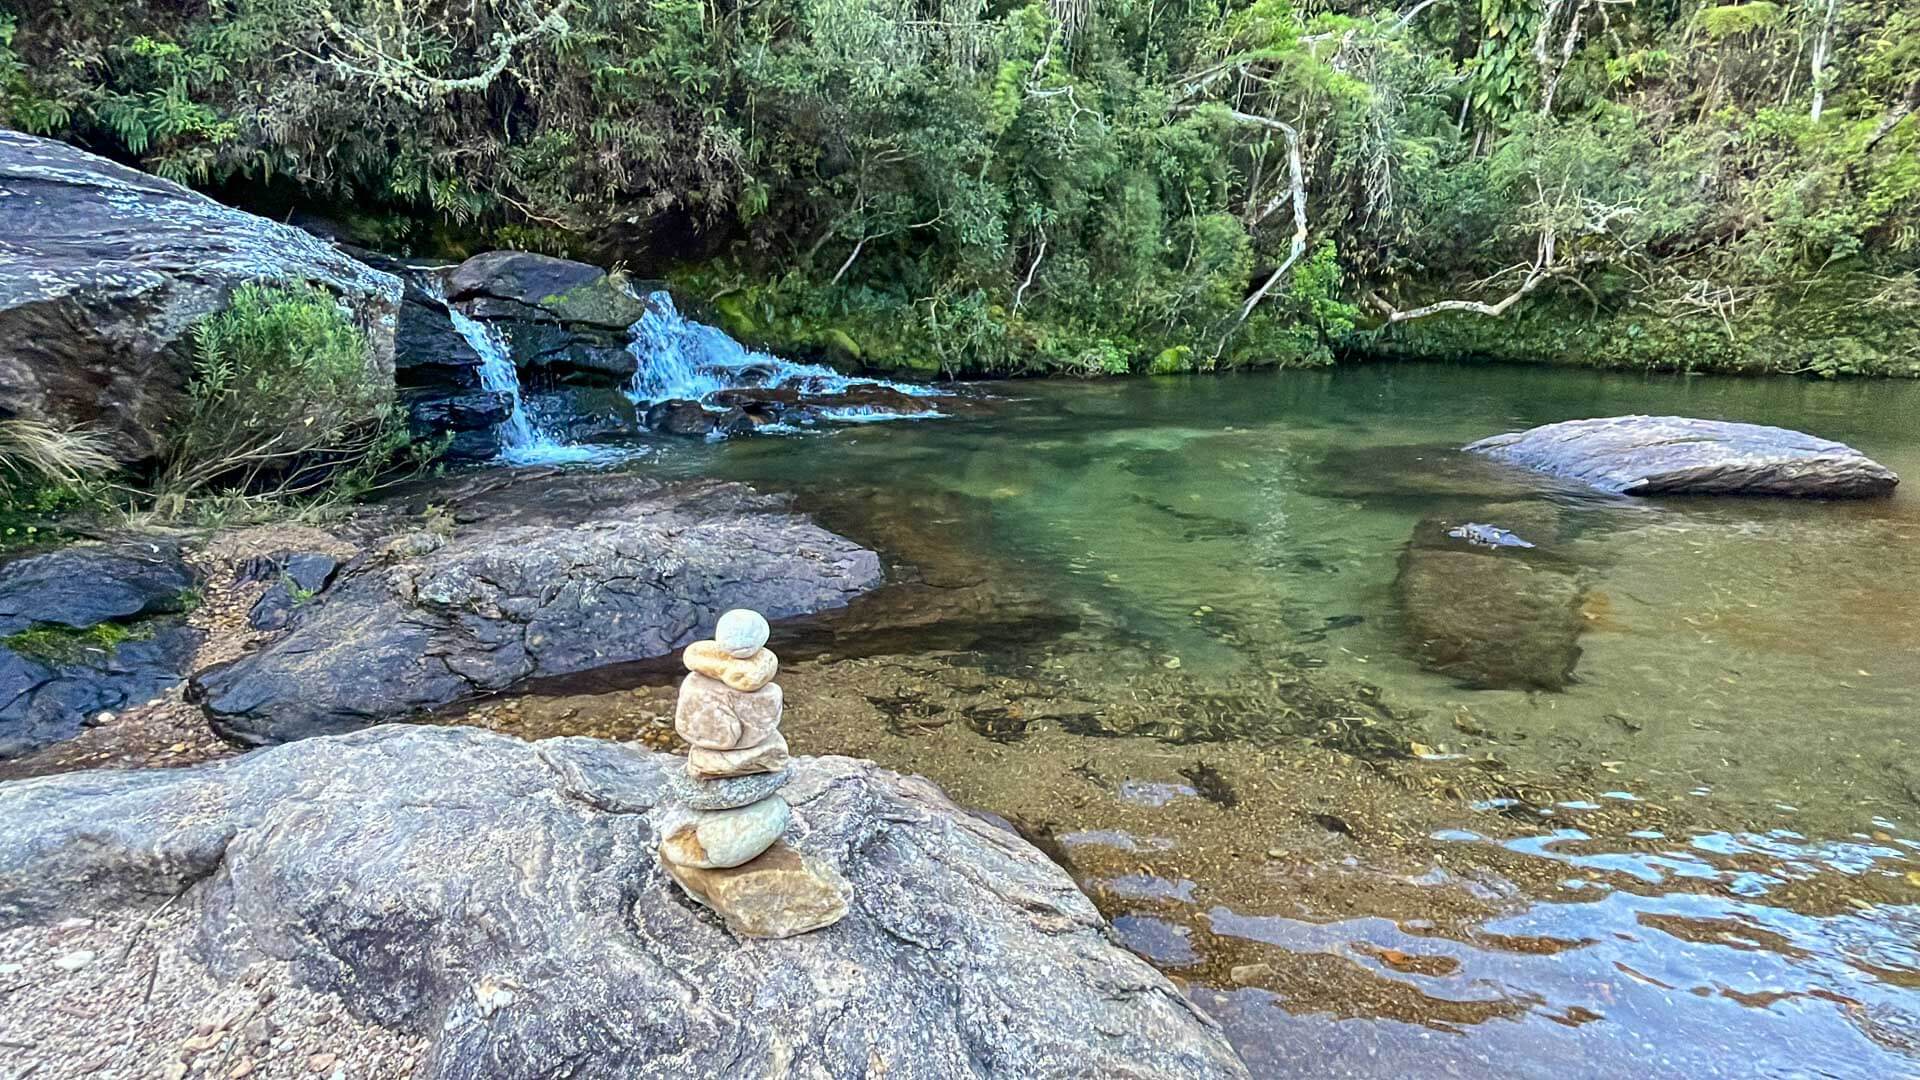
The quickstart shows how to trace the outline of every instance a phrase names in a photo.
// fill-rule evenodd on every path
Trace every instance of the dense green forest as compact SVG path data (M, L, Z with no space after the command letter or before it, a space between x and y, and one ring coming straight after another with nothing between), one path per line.
M1323 361L1344 353L1482 355L1632 366L1920 374L1920 4L1910 0L1406 0L1402 7L1230 0L405 0L0 0L0 120L118 157L256 209L319 207L374 245L429 254L517 246L671 272L721 311L734 331L776 346L957 371L1156 371Z

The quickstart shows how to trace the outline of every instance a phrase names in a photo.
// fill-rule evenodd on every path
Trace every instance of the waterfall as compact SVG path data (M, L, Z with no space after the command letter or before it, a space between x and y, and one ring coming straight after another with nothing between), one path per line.
M516 366L504 337L498 329L474 319L448 304L446 308L453 326L481 358L478 373L483 389L502 394L508 399L509 416L496 427L502 461L518 464L580 460L592 456L588 449L564 444L540 429L526 410Z
M846 376L821 365L792 362L770 354L751 350L718 328L688 319L679 312L668 292L658 291L648 294L648 312L630 328L629 349L639 365L629 387L629 396L641 404L672 400L704 401L718 391L743 388L791 388L812 397L829 397L860 388L881 387L911 396L932 396L938 391L922 386ZM864 407L822 410L823 417L847 421L895 419L901 415Z

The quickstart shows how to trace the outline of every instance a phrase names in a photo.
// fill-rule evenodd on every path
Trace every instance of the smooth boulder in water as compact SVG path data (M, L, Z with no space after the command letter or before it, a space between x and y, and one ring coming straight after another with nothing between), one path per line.
M1849 446L1784 428L1669 416L1635 416L1565 421L1483 439L1465 446L1465 450L1618 494L1733 494L1848 498L1890 495L1899 481L1896 473Z

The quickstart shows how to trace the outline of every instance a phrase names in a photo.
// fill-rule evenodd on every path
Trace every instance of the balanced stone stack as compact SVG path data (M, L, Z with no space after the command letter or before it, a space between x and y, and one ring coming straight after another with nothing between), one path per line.
M834 868L795 850L782 839L792 821L792 809L779 792L791 779L787 744L778 729L783 711L783 690L773 681L779 661L765 646L770 631L765 619L755 611L733 610L719 618L713 640L694 642L682 656L689 673L682 685L676 711L676 730L690 745L685 773L670 778L671 805L662 818L659 856L666 870L688 895L718 912L735 932L752 937L786 938L833 924L845 915L852 890Z

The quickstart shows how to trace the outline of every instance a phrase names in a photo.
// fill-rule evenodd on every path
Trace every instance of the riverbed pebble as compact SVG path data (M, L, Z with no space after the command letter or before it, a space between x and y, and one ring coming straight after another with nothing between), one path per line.
M765 645L770 635L770 628L764 617L757 612L746 609L736 609L727 612L720 617L716 624L714 641L734 656L743 658L751 656Z
M783 694L778 684L769 683L752 692L739 691L714 678L695 672L689 674L682 684L676 712L676 731L693 746L715 750L734 750L753 746L765 740L776 731L783 709Z
M784 834L790 821L790 807L782 797L775 795L740 808L712 811L686 811L684 816L664 826L661 854L674 865L704 869L720 869L738 866L759 856Z

